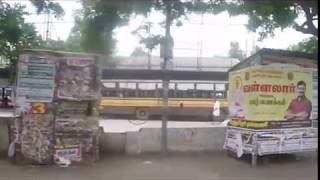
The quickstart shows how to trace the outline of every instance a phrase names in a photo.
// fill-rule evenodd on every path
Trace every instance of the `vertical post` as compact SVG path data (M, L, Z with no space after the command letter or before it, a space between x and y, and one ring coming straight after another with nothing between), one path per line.
M5 99L5 88L2 88L1 99L2 97L1 102L2 104L0 106L3 105L4 107L5 101L4 103Z
M148 58L147 63L149 71L151 68L151 51L152 50L148 49Z
M252 155L251 163L252 167L256 168L255 167L257 166L258 150L257 137L256 132L253 136L253 142L252 140L253 144L253 148Z
M169 80L166 75L167 66L168 62L170 59L170 51L169 46L170 40L170 36L171 16L171 0L167 0L166 3L166 20L165 31L165 35L164 50L165 48L164 55L163 72L164 73L163 80L163 92L162 103L163 101L162 108L162 119L161 148L161 154L166 157L167 151L167 131L168 111L168 92Z
M146 68L151 69L151 48L146 48L148 49L147 56L148 60L147 58L147 63L148 67ZM151 36L150 31L151 26L151 22L148 22L147 25L147 30L148 36Z
M48 44L49 34L50 29L49 31L50 25L50 12L48 12L47 17L46 31L46 34L45 39L47 42Z

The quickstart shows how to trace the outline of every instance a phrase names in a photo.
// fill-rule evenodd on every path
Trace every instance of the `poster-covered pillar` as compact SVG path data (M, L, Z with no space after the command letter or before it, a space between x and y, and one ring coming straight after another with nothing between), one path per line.
M55 87L56 65L55 57L40 58L26 54L20 56L17 69L16 96L16 103L15 114L20 117L16 119L14 125L14 135L13 142L10 147L9 152L14 146L15 156L16 160L20 162L24 161L32 163L45 164L52 163L53 145L54 135L53 137L54 109L54 93Z
M62 159L66 159L77 162L82 162L88 159L96 160L98 156L98 124L95 107L100 96L100 72L97 65L97 57L92 55L36 50L30 50L21 54L19 60L17 69L16 96L16 104L15 113L20 117L15 120L13 128L13 142L10 146L9 151L12 157L19 162L23 162L41 164L50 164Z
M99 138L98 129L97 104L100 97L100 73L97 60L95 56L66 56L65 58L60 60L56 78L55 104L56 108L54 134L55 138L54 155L55 159L60 157L68 159L75 162L91 162L97 160L99 156Z

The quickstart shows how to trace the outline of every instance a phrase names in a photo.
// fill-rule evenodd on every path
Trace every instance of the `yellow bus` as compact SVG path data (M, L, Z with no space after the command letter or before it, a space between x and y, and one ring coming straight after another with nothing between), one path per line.
M123 118L144 120L151 119L161 119L162 103L162 80L148 80L114 79L107 80L103 80L103 87L101 91L102 97L100 104L100 114L107 118ZM226 98L227 94L227 81L191 80L171 80L169 84L169 100L168 104L169 108L169 120L176 120L207 121L213 120L212 112L215 103L219 100L220 106L220 117L215 117L215 120L225 120L227 113L227 102Z

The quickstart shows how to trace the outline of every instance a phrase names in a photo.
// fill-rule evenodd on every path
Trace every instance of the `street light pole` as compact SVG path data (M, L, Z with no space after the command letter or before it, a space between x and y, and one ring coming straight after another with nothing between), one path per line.
M162 119L161 148L161 154L166 157L167 151L167 131L168 111L168 98L169 80L166 75L167 68L168 62L172 57L172 46L170 46L171 38L170 34L171 18L171 12L172 0L167 0L165 1L166 5L166 22L165 29L164 50L164 55L163 72L163 78L162 83L163 83L162 110Z

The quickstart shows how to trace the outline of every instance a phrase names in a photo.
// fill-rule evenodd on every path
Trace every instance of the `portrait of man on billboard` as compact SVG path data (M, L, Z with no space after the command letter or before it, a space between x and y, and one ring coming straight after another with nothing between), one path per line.
M235 83L236 87L233 93L233 101L229 107L229 116L232 117L239 118L243 118L245 117L244 108L244 96L242 88L242 81L240 77L238 75L235 80Z
M299 81L296 86L296 91L297 97L293 99L290 103L286 112L285 117L288 120L308 120L310 117L312 108L312 104L310 100L305 96L306 87L306 83L303 81Z

